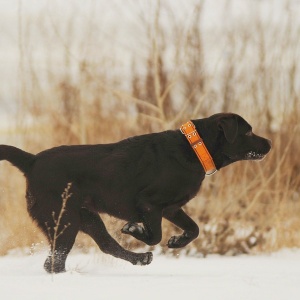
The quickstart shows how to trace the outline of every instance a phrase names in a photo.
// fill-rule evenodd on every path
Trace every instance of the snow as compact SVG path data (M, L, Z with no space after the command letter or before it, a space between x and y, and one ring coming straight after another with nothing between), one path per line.
M128 263L97 252L87 254L77 253L71 253L67 261L67 272L62 274L50 275L45 272L42 267L47 252L38 253L30 256L22 255L9 255L0 258L0 299L85 299L126 299L134 300L139 299L200 299L229 300L284 299L299 299L300 291L300 250L286 250L268 255L230 257L212 256L205 258L188 257L184 256L177 258L155 254L152 264L148 266L134 266Z

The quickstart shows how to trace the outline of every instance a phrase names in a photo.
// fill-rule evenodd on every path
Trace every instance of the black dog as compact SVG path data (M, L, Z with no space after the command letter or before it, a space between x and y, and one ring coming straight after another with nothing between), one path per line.
M94 239L102 251L135 264L146 265L152 261L152 253L133 253L122 248L109 234L98 213L103 212L130 222L123 227L122 232L131 235L149 245L159 244L162 237L161 223L163 217L183 230L183 235L171 237L167 246L173 248L184 247L198 236L199 230L197 224L180 208L196 195L205 176L205 171L187 139L180 130L175 130L132 137L114 144L98 145L64 146L53 148L34 155L11 146L0 145L0 160L7 160L23 172L27 181L27 189L26 193L28 212L45 234L52 246L52 250L44 265L46 271L56 273L65 271L65 261L73 245L78 232L83 231ZM193 121L218 170L236 161L261 159L271 150L271 141L253 134L251 126L241 117L235 114L217 114L207 118ZM70 191L71 195L62 211L62 194L68 183L71 183ZM59 214L61 219L57 223Z

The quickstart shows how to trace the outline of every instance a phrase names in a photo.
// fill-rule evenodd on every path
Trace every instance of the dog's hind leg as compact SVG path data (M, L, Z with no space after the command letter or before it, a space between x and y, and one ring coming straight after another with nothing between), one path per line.
M58 273L65 272L65 263L68 255L74 244L76 236L78 232L78 228L73 228L73 226L69 226L64 233L67 238L65 237L59 237L55 243L55 247L53 247L53 241L50 242L52 248L49 255L46 260L44 264L44 267L47 272L52 273Z
M56 273L65 272L65 263L68 255L74 243L79 230L80 220L79 210L73 205L70 202L66 207L62 207L60 202L55 200L44 194L44 200L43 205L34 204L29 210L31 216L48 239L50 246L50 252L45 262L44 267L47 272L52 273Z
M74 212L72 217L69 212L67 218L63 218L55 233L55 229L57 225L53 222L49 222L49 217L46 222L43 219L39 218L38 222L39 226L47 237L49 241L50 245L50 253L46 260L44 264L44 269L49 273L58 273L65 272L65 263L68 255L74 244L77 235L79 230L79 213L76 217L75 212Z
M146 265L151 263L153 256L151 252L143 253L135 253L124 249L111 237L99 215L99 214L89 211L88 209L82 208L80 211L80 215L81 221L80 230L89 235L93 238L99 247L103 252L111 255L115 257L123 259L128 261L135 265Z

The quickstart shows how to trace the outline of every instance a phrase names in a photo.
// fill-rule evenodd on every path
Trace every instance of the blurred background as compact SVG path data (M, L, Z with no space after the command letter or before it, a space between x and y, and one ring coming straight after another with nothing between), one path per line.
M169 250L165 245L170 236L179 231L167 221L163 225L164 238L158 251L173 254L205 255L215 253L230 255L271 251L300 246L300 135L300 0L191 0L187 1L171 0L110 0L63 1L53 0L0 0L0 144L8 143L33 153L62 144L109 143L134 135L176 128L189 119L206 117L217 112L236 112L252 124L255 133L273 139L273 150L263 162L239 162L205 180L201 193L184 208L198 224L201 230L199 238L183 250ZM25 199L25 184L23 176L6 162L1 162L0 174L0 255L17 248L31 253L47 245L46 239L27 215ZM108 216L103 216L110 232L125 248L132 249L145 246L129 237L119 234L124 222ZM96 246L89 238L82 234L77 238L76 247L84 251Z

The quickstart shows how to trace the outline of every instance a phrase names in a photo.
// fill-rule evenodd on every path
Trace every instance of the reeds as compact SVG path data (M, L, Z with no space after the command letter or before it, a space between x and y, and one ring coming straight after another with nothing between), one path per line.
M238 19L236 24L226 23L222 29L204 29L202 23L204 2L196 3L180 27L177 18L172 12L172 3L156 1L150 8L149 14L140 13L138 33L145 33L141 38L136 40L123 59L129 60L125 68L122 59L116 54L120 52L118 41L102 36L94 15L86 21L83 35L75 34L78 24L71 18L61 25L51 20L50 25L42 18L35 24L45 46L51 41L60 49L55 54L62 67L56 68L54 55L47 47L43 48L44 69L37 68L35 52L29 53L30 35L29 23L19 20L27 31L22 30L20 49L21 78L19 110L23 115L21 143L28 151L37 152L46 148L62 144L99 143L113 142L131 135L176 128L188 119L205 117L220 111L230 111L242 114L253 126L254 132L272 139L274 148L263 162L240 162L205 180L200 194L186 206L186 210L198 223L202 230L199 239L186 249L204 253L233 253L275 250L284 247L300 247L299 227L300 223L300 160L297 154L300 147L299 128L300 111L299 68L299 42L300 24L288 9L288 0L282 10L283 22L277 23L262 17L254 10L248 19ZM0 253L6 253L10 248L27 246L42 239L39 233L32 235L32 226L28 220L20 190L24 191L23 184L14 184L22 180L15 170L12 177L2 178L1 187L7 186L0 199L2 215ZM118 240L127 246L141 244L119 234L122 222L107 218ZM163 245L175 229L165 221ZM92 245L82 236L79 242L82 247ZM228 7L223 16L230 16L231 12ZM2 174L10 168L1 166ZM22 230L22 239L17 235ZM17 212L18 220L13 217Z

